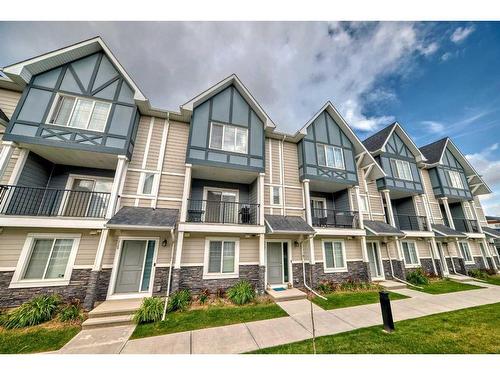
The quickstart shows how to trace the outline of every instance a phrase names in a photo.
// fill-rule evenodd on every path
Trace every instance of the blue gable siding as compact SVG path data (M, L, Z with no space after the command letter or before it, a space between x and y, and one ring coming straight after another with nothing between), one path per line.
M440 165L429 170L430 178L434 193L437 197L447 197L462 200L471 200L472 196L463 167L447 148L445 151ZM452 186L449 176L448 171L456 171L460 176L464 189L457 189Z
M377 180L377 185L380 190L386 189L403 191L410 193L423 193L423 187L420 174L414 156L410 150L395 132L392 133L386 144L384 153L383 152L375 158L386 174L386 177ZM395 160L403 160L408 162L410 166L412 177L411 181L404 180L396 177L397 175L394 163Z
M357 184L358 180L354 156L354 151L352 143L347 137L339 126L325 110L307 127L307 135L300 141L298 146L299 172L301 180L306 179L314 179L342 183L349 185ZM318 144L332 145L342 149L344 159L345 169L339 169L322 166L318 164L317 149Z
M234 86L230 86L211 98L194 108L191 123L187 154L187 162L194 164L201 164L254 171L263 172L265 167L264 158L264 126L262 121ZM210 148L210 133L212 123L227 124L248 129L247 153L232 152Z
M118 154L124 154L130 157L133 148L135 129L138 125L139 115L137 108L134 102L134 92L126 82L117 69L103 53L99 52L34 76L26 87L8 126L4 139L13 141L99 152ZM49 115L56 99L57 93L107 102L111 105L104 132L49 124Z

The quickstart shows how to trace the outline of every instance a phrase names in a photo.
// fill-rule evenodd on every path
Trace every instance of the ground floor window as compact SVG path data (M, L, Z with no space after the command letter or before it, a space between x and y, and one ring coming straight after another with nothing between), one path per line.
M416 266L420 265L417 251L415 242L403 241L402 244L404 258L406 266Z
M205 252L204 273L206 277L226 277L237 276L238 270L239 239L207 239Z
M324 267L325 271L335 272L336 271L346 271L347 269L345 252L344 243L343 241L323 241L324 263Z
M19 283L21 285L35 286L39 283L47 285L58 285L62 282L69 282L72 268L78 247L80 235L34 234L28 234L12 282L14 284Z
M468 243L466 242L461 242L459 243L461 254L463 258L466 263L474 263L474 260L471 254L470 248Z

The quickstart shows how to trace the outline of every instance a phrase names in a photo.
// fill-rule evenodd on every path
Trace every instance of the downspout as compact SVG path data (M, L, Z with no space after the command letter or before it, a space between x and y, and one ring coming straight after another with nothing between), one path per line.
M173 264L174 254L175 238L174 234L174 230L173 228L170 232L171 237L172 241L171 250L171 254L169 270L168 276L167 287L166 295L163 312L162 319L162 321L164 321L166 317L167 309L169 298L171 285L171 281Z
M306 280L305 264L303 248L303 244L305 240L301 240L303 241L300 241L301 252L302 266L303 273L304 287L320 298L324 300L326 300L328 299L323 296L322 296L316 292L309 286L307 285ZM308 240L315 237L317 235L315 234L314 235L310 235L307 237L307 241Z

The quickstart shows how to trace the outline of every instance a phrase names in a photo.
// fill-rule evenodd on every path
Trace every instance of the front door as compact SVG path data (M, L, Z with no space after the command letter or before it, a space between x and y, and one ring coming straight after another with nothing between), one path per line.
M444 254L443 250L442 245L440 242L436 242L438 253L439 258L442 266L441 266L443 271L443 275L448 275L449 273L448 267Z
M115 294L128 293L149 293L155 246L155 240L123 240L122 243L116 279L114 291Z
M288 282L288 242L267 242L267 283L271 285L280 285L284 284Z
M369 262L370 272L372 280L377 280L384 279L383 267L380 255L379 247L377 242L367 242L367 249Z

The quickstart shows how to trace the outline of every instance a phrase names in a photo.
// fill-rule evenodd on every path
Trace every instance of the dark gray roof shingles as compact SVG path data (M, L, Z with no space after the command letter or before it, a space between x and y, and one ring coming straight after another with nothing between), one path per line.
M482 227L483 232L487 235L489 235L497 238L500 237L500 230L488 227Z
M439 162L448 138L446 137L430 144L420 147L419 149L425 157L427 159L427 163L432 164Z
M465 233L460 232L449 227L441 224L432 224L432 229L433 229L435 233L439 234L440 236L451 237L466 237Z
M158 208L156 209L145 207L122 207L106 224L111 227L116 226L128 226L143 227L147 230L147 227L156 227L154 228L164 227L168 229L174 228L178 220L179 212L177 209Z
M391 235L396 235L400 236L404 235L404 233L398 229L384 222L379 221L365 220L364 221L364 226L370 231L376 234Z
M306 223L302 217L296 216L269 215L265 215L266 226L272 232L286 232L295 233L314 234L315 230L311 226Z
M396 123L392 123L366 139L362 142L368 151L373 152L379 150L383 145L384 144Z

